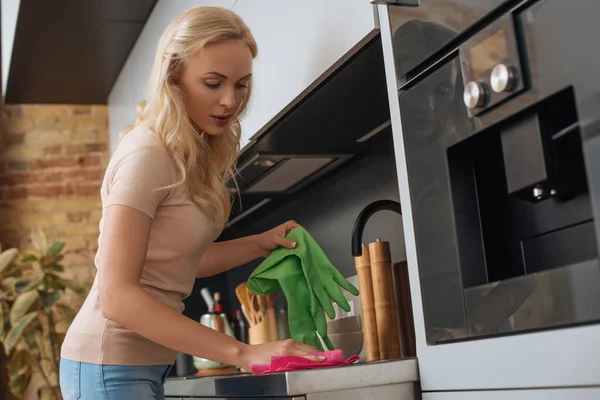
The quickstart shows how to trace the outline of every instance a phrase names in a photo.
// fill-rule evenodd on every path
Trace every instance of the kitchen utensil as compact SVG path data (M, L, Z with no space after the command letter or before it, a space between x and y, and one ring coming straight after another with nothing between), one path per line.
M402 261L393 265L393 277L396 303L398 311L398 316L400 343L402 357L416 357L416 343L414 325L414 320L412 312L412 305L410 291L407 261Z
M219 314L213 313L205 313L200 318L200 323L205 326L226 334L231 337L235 338L235 335L224 313ZM229 365L198 357L193 357L193 363L197 370L206 369L229 367Z
M246 319L250 325L255 325L257 322L254 317L252 313L252 309L250 299L249 297L251 293L247 290L246 282L242 282L236 287L235 292L239 302L240 302L242 311Z
M343 353L345 358L347 358L358 355L361 353L364 343L364 335L362 331L358 332L354 332L334 333L328 335L335 348L341 350Z
M262 303L259 296L253 293L249 292L248 293L250 305L250 309L249 310L252 317L255 325L260 324L264 319L264 313L262 307Z
M327 323L328 334L351 333L362 332L362 318L359 314L358 316L353 316L332 320Z
M374 305L374 300L373 285L371 273L371 266L370 255L368 246L362 245L362 255L355 257L355 262L359 287L363 329L366 351L366 360L369 362L379 360L379 346L377 330L377 324Z
M382 360L401 358L400 342L398 328L398 312L394 292L390 250L388 242L378 240L369 244L371 271L373 285L374 305L376 319L379 348L379 359Z
M265 318L258 323L249 327L249 344L254 345L260 344L267 343L271 341L271 334L269 326Z
M290 338L290 334L288 316L287 310L284 308L280 308L276 316L277 334L277 340L284 340Z
M269 332L269 341L277 341L277 324L274 306L275 300L275 293L268 295L264 297L265 311L265 320L268 326Z

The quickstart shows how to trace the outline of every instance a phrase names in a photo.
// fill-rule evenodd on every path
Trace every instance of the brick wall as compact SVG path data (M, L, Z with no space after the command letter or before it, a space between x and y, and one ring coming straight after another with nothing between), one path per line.
M42 228L50 240L60 240L66 242L66 253L65 265L83 284L93 277L93 256L97 248L98 225L101 215L99 191L109 155L108 146L107 108L103 106L41 105L8 105L3 108L0 132L0 242L3 248L14 246L25 248L29 247L29 235L34 230Z
M64 265L68 276L85 285L91 285L95 272L93 258L97 249L98 226L101 215L99 191L109 155L109 144L107 108L103 106L43 105L8 105L2 109L0 128L0 244L5 248L16 246L22 249L31 247L29 240L32 231L42 229L50 241L60 240L66 242ZM36 376L24 399L36 399L35 392L42 380ZM70 293L66 301L78 308L84 300ZM0 373L0 387L6 386L6 376ZM0 366L3 371L3 360L0 354ZM4 395L0 389L0 399Z

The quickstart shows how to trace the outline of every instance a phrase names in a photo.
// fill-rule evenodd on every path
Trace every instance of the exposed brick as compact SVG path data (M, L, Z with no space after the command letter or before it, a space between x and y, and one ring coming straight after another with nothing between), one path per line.
M109 149L107 143L87 143L86 146L88 152L105 152Z
M0 138L0 243L4 248L8 243L25 249L31 247L29 233L40 228L46 232L50 241L58 240L65 241L67 255L78 254L74 259L67 257L63 260L67 276L80 282L91 283L95 274L94 259L98 238L98 225L102 214L100 190L105 168L110 156L108 152L108 120L107 107L100 105L9 105L2 108ZM81 144L76 153L74 146Z
M26 161L9 161L7 164L7 171L10 172L20 172L27 171L28 167L28 162Z
M68 221L74 223L80 223L89 220L90 216L90 211L77 211L75 212L67 212L66 216Z
M23 116L22 108L19 106L14 106L10 105L12 106L4 106L3 113L6 118L19 118Z
M48 105L43 104L39 105L28 105L22 106L22 114L25 116L29 116L35 118L56 117L60 117L69 115L69 110L74 106L66 105Z
M26 132L34 128L34 124L33 120L24 118L17 118L15 119L9 119L4 122L3 127L5 132L8 133Z
M43 173L18 173L5 175L0 178L0 185L5 186L15 186L23 184L44 183L54 182L58 182L62 180L63 174L60 172L53 171L55 172Z
M67 146L66 149L66 154L70 155L77 154L82 154L87 152L86 145L81 143L77 144L72 144Z
M82 156L77 158L77 163L81 166L86 166L99 165L100 163L100 158L101 157L93 155L95 156Z
M61 167L70 167L77 166L79 162L78 158L65 156L58 157L41 159L39 159L30 161L29 166L31 170L36 170L41 169Z
M81 105L83 106L74 106L72 109L73 115L91 115L92 113L92 107L94 106L85 106Z
M78 121L78 117L60 117L56 122L54 127L57 129L62 130L73 130L77 127Z
M7 146L22 145L25 141L25 133L23 132L19 132L17 133L6 133L4 136L4 144Z
M66 187L62 185L50 185L48 186L38 186L28 187L27 192L29 197L56 197L62 195L67 194L68 191Z
M99 117L93 116L89 117L79 117L77 120L77 129L87 129L91 128L95 129L104 127L108 124L107 118L102 116Z
M26 198L28 196L28 192L27 188L23 187L15 187L13 188L9 188L5 189L5 196L4 194L5 199L9 200L22 199Z
M92 184L88 185L82 185L74 186L74 194L78 196L99 196L100 194L100 184Z
M69 145L68 144L66 154L82 154L98 152L103 152L107 151L107 147L108 147L106 143L82 143Z
M83 170L77 169L79 170L70 170L63 173L64 178L69 181L74 180L82 180L91 181L102 180L104 176L105 170Z
M46 155L58 155L62 153L62 145L58 144L58 145L45 146L43 149L43 154Z
M55 128L56 125L59 119L60 118L54 117L43 117L39 118L35 118L34 120L34 124L35 128L42 129L51 129Z
M71 140L74 142L92 142L98 140L99 136L99 129L78 129L70 133Z

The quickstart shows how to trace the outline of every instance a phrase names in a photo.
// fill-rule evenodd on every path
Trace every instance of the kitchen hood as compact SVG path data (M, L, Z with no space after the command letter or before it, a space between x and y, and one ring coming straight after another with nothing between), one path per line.
M239 196L236 200L229 224L230 226L265 206L308 188L315 182L352 159L368 151L377 138L391 134L389 108L386 87L381 40L378 33L350 56L346 58L312 90L296 101L294 106L258 137L242 152L237 161Z

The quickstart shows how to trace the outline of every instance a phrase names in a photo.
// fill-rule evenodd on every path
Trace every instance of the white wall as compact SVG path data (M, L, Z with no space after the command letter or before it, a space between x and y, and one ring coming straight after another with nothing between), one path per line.
M139 102L144 99L147 84L158 42L166 26L179 14L189 8L201 5L212 6L219 6L230 8L234 5L235 0L158 0L151 14L133 48L112 89L108 99L109 113L109 127L111 151L123 127L134 122L136 118L136 108Z
M2 0L0 5L1 9L1 27L2 49L2 96L5 96L11 58L18 15L18 11L20 6L20 0Z

